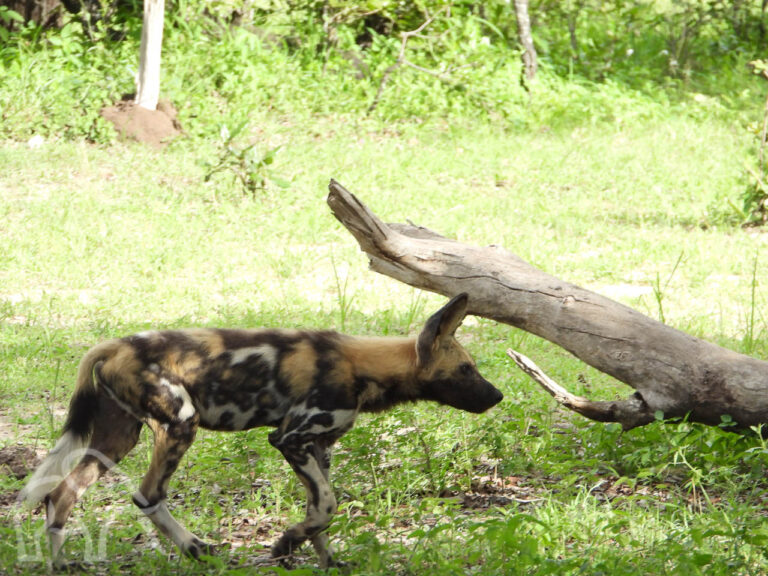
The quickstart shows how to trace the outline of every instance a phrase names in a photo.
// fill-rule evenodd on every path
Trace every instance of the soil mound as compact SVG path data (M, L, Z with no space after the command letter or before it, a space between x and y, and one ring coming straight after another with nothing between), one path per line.
M123 137L132 139L158 147L162 146L182 133L181 127L176 118L177 112L169 101L159 101L157 109L153 111L136 105L132 99L127 98L115 105L101 110L101 116L112 123L116 129Z
M0 473L10 475L18 479L24 478L28 474L37 466L39 460L34 449L28 446L20 445L11 445L0 449Z

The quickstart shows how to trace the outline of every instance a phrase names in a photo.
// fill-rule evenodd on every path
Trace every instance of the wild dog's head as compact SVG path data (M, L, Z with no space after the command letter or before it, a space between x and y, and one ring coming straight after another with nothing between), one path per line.
M484 412L502 400L503 396L500 391L480 375L471 356L457 341L454 334L466 315L468 296L464 292L454 298L428 319L417 340L418 383L423 398L475 413Z

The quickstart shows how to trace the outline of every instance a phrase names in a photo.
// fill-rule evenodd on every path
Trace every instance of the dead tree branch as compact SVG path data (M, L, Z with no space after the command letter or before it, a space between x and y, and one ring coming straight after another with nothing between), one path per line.
M627 429L652 422L659 410L667 418L688 416L689 420L716 425L728 414L741 428L768 423L768 362L758 360L693 337L650 318L626 306L542 272L511 253L497 246L478 247L451 240L421 227L386 224L340 184L331 180L328 202L336 218L350 231L369 258L371 269L416 287L449 296L464 292L470 293L469 313L512 325L542 337L562 347L584 362L634 388L635 392L627 399L614 402L596 402L574 396L541 377L540 383L564 405L592 419L619 422ZM523 360L524 370L534 378L541 374Z

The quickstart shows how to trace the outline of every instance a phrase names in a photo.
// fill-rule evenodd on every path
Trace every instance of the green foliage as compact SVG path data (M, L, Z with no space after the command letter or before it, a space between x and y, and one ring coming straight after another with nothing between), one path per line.
M99 115L100 108L119 99L122 93L130 91L131 75L125 64L128 55L136 52L136 45L128 41L118 42L110 39L110 33L101 22L90 29L92 38L84 31L83 22L70 19L61 30L43 30L29 23L12 34L0 51L0 89L5 106L2 111L3 122L0 128L0 137L28 138L32 133L48 137L87 138L101 143L112 140L113 130Z
M520 67L512 5L500 0L485 3L426 0L404 3L375 0L359 3L312 1L249 4L236 0L208 3L186 0L168 6L163 55L162 93L175 103L186 132L195 137L216 137L216 125L236 125L258 114L274 114L299 120L313 114L358 118L374 107L373 117L384 122L470 119L495 122L510 129L570 128L583 122L617 124L641 122L671 114L700 116L716 114L733 117L756 103L743 64L758 50L759 36L749 2L729 11L718 3L691 0L669 6L652 2L534 2L531 7L536 43L543 66L530 95L519 84ZM99 109L132 92L141 22L138 6L119 4L122 8L105 10L99 18L67 16L62 30L43 30L31 23L12 29L1 46L0 96L5 103L0 137L26 139L33 134L108 142L114 134L98 115ZM398 59L405 34L422 26L425 30L408 38L403 62ZM7 9L0 18L16 20Z
M768 142L768 100L766 100L761 123L752 123L748 127L756 142L756 158L748 163L746 167L749 182L743 194L743 210L739 210L743 222L748 225L762 225L768 222L768 184L766 184L766 174L768 166L768 155L766 155L766 146ZM756 76L757 75L768 81L768 60L755 60L749 63Z
M0 38L4 43L8 42L10 37L9 28L13 27L14 23L19 23L23 24L25 20L19 13L5 6L0 6Z
M541 54L553 64L561 75L575 74L599 81L610 77L640 88L649 81L655 84L665 80L680 81L687 85L697 85L705 76L733 66L735 60L751 53L757 54L762 40L760 7L755 3L732 3L709 0L687 0L669 3L640 1L620 2L575 1L561 2L543 0L532 2L533 28Z
M266 190L269 182L283 189L287 188L290 184L275 174L271 168L280 146L271 148L262 154L257 147L257 143L246 145L238 145L236 141L248 124L244 122L236 126L231 133L225 125L221 126L218 158L215 163L206 163L206 173L203 180L207 182L215 175L223 172L230 173L240 185L243 192L255 197L257 192Z

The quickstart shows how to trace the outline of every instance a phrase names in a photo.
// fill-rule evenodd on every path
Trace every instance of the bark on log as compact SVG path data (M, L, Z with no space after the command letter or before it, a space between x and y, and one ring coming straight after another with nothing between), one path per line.
M424 228L399 224L386 224L336 181L330 180L328 202L334 215L352 234L369 257L371 269L416 287L451 297L462 292L470 293L469 313L512 325L542 337L562 347L584 362L634 388L636 392L623 401L593 402L547 386L537 379L561 403L589 418L620 423L627 429L653 422L659 410L667 418L688 416L689 420L717 426L727 414L741 428L768 423L768 362L755 359L696 338L652 319L626 306L542 272L499 246L477 247L448 239ZM533 376L535 369L525 370Z

